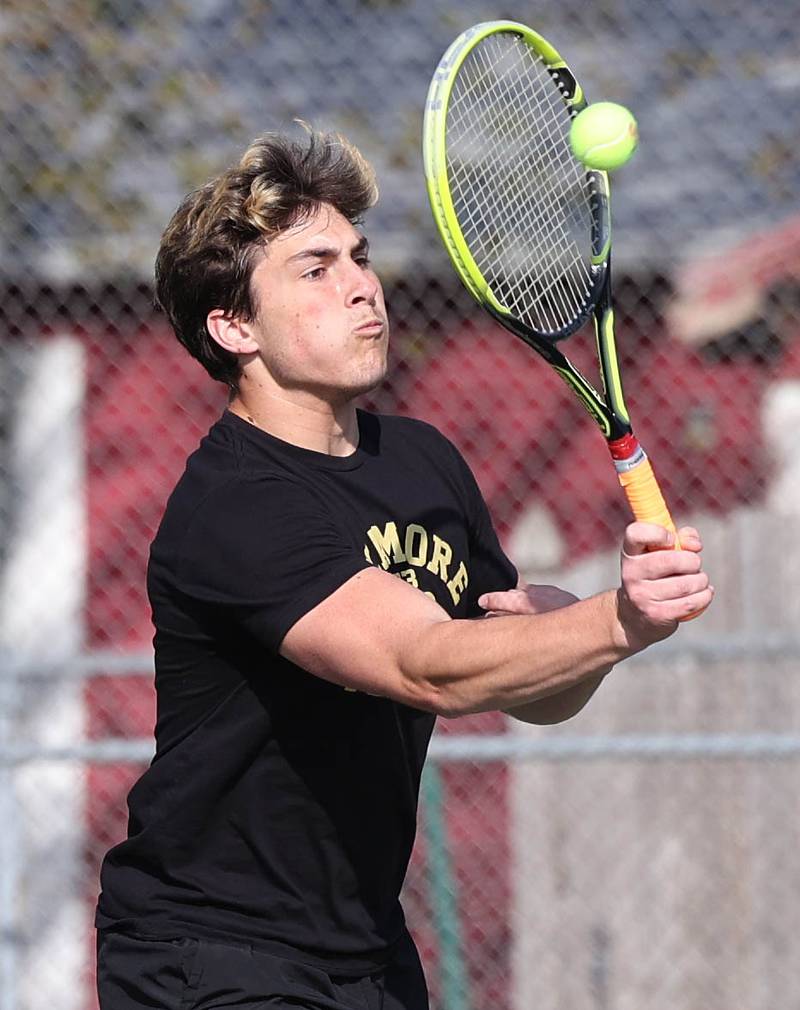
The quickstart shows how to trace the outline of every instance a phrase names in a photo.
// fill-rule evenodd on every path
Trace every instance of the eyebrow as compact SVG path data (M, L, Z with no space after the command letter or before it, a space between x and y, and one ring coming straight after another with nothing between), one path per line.
M334 258L339 254L339 250L335 247L330 245L325 245L302 250L294 254L287 259L287 263L313 259L329 259ZM352 257L361 253L368 253L369 249L369 243L366 237L362 236L349 250L350 257Z

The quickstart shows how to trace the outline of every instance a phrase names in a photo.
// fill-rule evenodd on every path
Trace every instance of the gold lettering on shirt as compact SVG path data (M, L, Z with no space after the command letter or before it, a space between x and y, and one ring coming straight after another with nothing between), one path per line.
M419 588L417 576L413 569L406 569L397 573L398 576L416 588Z
M448 576L448 568L452 560L452 549L448 543L434 533L433 536L433 548L431 558L426 567L432 573L439 576L443 582L447 582Z
M409 564L420 567L424 566L427 560L428 546L428 535L426 531L421 525L411 523L407 526L405 538L405 551L406 559Z
M396 522L387 522L382 533L377 525L373 525L368 531L367 535L378 552L381 568L388 569L391 563L401 563L407 560L406 556L402 549L397 529Z
M458 604L464 591L468 584L468 572L463 562L461 562L453 578L447 583L447 587L453 600L454 604Z
M468 571L464 562L460 561L451 578L451 569L454 563L453 550L450 544L435 532L431 534L420 524L410 523L404 529L394 521L388 521L381 529L376 523L367 530L368 543L364 547L365 558L371 564L379 564L385 571L394 565L405 563L412 567L396 570L395 574L416 588L422 589L419 583L418 571L424 569L438 577L446 587L454 604L458 605L469 583ZM428 596L435 599L435 594L423 589Z

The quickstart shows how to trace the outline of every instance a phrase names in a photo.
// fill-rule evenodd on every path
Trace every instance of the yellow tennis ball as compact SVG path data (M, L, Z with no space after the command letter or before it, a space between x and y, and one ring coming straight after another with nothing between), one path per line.
M570 131L570 143L575 157L588 167L608 171L618 168L629 160L638 145L638 131L636 121L630 111L623 106L612 102L599 102L587 106L572 121Z

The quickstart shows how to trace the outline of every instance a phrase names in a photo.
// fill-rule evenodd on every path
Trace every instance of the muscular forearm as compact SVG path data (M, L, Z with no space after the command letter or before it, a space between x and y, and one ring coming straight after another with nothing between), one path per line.
M532 724L543 725L559 723L571 718L583 709L607 675L611 668L602 673L589 677L577 684L559 692L526 704L506 709L505 713L519 721Z
M430 625L401 651L401 672L438 713L451 716L477 712L526 706L568 691L574 692L572 699L563 699L557 706L581 708L610 667L634 652L619 633L615 592L609 591L552 612L528 616L500 616L484 621L443 621Z

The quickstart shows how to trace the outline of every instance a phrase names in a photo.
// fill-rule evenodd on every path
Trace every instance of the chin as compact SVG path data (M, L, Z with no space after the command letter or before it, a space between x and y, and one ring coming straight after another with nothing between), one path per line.
M385 369L381 374L370 380L365 380L359 383L354 384L348 391L348 398L355 398L371 392L379 386L385 377L386 374Z
M385 369L371 375L354 376L342 382L342 376L336 385L327 385L323 396L331 402L346 404L361 396L369 393L379 386L386 374Z
M388 370L388 366L385 358L379 366L370 370L360 377L355 378L354 383L355 391L352 395L361 395L369 392L373 390L383 382L386 377Z
M349 401L372 391L382 383L388 374L388 363L387 356L384 352L380 357L376 355L360 363L361 367L352 370L350 374L340 373L337 377L336 389L343 401Z

